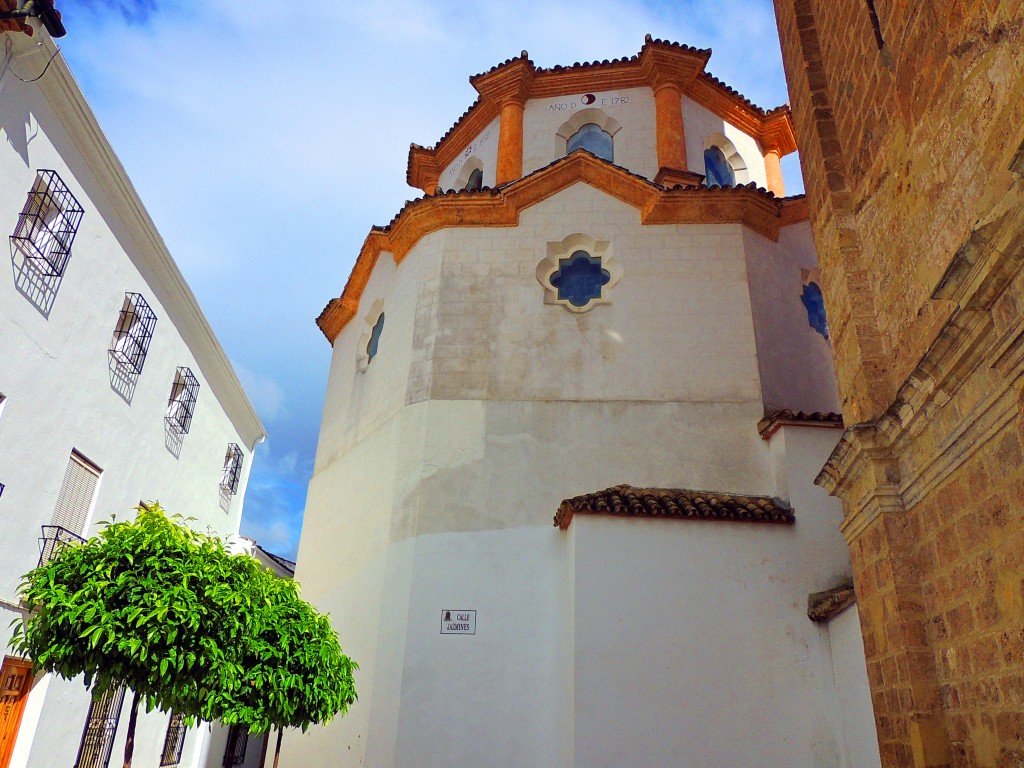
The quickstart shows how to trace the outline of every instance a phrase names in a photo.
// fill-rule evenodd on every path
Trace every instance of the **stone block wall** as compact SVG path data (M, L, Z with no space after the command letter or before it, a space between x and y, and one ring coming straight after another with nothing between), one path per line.
M1021 390L1024 285L1019 271L1024 259L1024 72L1019 53L1024 37L1024 5L1015 1L905 3L888 0L776 0L775 5L829 317L847 431L818 480L844 502L844 533L850 545L881 754L885 766L1019 766L1024 760L1024 556Z

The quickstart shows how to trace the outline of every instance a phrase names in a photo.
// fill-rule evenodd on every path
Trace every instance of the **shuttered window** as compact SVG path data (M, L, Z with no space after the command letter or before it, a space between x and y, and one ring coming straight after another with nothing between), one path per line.
M76 451L72 451L61 487L53 517L53 525L59 526L77 535L83 534L95 494L101 470L86 458Z

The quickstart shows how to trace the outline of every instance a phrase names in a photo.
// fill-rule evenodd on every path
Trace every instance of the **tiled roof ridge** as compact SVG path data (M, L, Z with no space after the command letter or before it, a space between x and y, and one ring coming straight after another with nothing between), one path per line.
M372 227L367 235L341 295L329 301L315 321L331 344L354 314L370 271L381 251L390 251L397 264L423 233L448 226L516 226L520 210L577 182L589 184L640 210L642 223L680 223L681 211L702 210L716 222L739 222L772 239L777 238L778 228L807 218L806 202L800 198L777 199L769 192L752 184L730 188L694 186L666 188L640 175L581 149L558 159L531 173L495 188L485 187L478 191L456 190L446 192L435 189L435 193L407 201L387 225ZM707 223L700 213L691 223Z
M663 488L636 488L624 483L601 491L563 500L554 517L554 526L566 530L575 514L586 514L673 519L704 519L771 524L794 524L794 512L780 500L764 496L756 496L709 491Z
M470 82L476 79L495 72L504 67L512 64L518 61L522 61L531 65L536 69L533 61L529 57L527 50L522 50L519 56L510 57L510 58L493 66L486 71L470 76Z
M521 51L519 56L509 58L480 73L473 75L469 78L469 83L492 74L505 67L521 61L533 68L535 75L576 72L624 65L639 62L643 49L634 55L610 59L576 62L570 65L556 65L549 67L536 67L526 50ZM705 70L700 73L700 77L714 87L722 89L729 95L737 99L761 117L767 117L789 109L788 105L783 105L767 110L756 105L746 96ZM699 48L678 42L654 38L648 33L645 38L645 46L649 44L663 46L693 54L711 56L712 49ZM468 108L459 116L448 130L432 146L414 145L423 149L435 150L445 142L448 138L482 101L479 95Z
M721 191L737 194L747 191L754 191L769 199L777 201L804 199L805 195L797 195L781 198L752 181L747 183L725 186L714 185L706 186L702 185L694 186L679 185L667 186L659 184L642 175L596 155L585 148L581 147L568 154L558 158L526 175L496 187L483 186L478 190L442 190L439 186L433 194L426 194L406 201L403 205L387 224L371 226L371 231L389 232L405 212L424 202L440 198L456 197L461 195L470 196L480 196L484 193L494 196L560 164L567 161L577 153L584 153L598 161L647 184L658 190L669 192L695 192L699 194L709 190Z
M758 431L764 439L768 439L782 424L805 424L815 426L835 427L840 428L844 426L844 420L842 414L837 412L808 412L800 410L795 411L790 409L778 409L767 414L757 423Z
M738 99L744 104L763 117L767 116L770 112L773 113L780 109L777 107L769 111L755 104L747 97L734 88L718 78L706 70L699 73L699 77L703 78L716 87L723 89L730 95Z
M429 147L421 147L425 149L434 150L439 146L457 129L460 123L468 117L475 108L482 102L479 96L473 102L443 135L439 140Z

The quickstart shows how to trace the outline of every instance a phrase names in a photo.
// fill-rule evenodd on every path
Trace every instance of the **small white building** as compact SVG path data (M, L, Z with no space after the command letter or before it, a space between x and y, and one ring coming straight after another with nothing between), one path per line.
M306 597L333 616L345 649L361 666L356 678L359 700L342 720L284 739L282 766L359 765L369 768L610 768L619 766L861 768L879 764L846 548L838 529L842 508L812 482L839 436L838 399L805 200L783 196L779 158L796 149L788 108L763 111L704 71L711 52L649 39L636 57L541 70L524 54L469 80L481 96L434 148L412 147L407 178L426 193L368 236L344 291L317 320L334 349L314 475L311 482L296 571Z
M67 541L91 535L102 518L129 516L140 500L158 500L171 512L196 517L195 525L223 536L237 534L254 446L264 438L264 429L224 353L51 38L35 21L32 36L0 21L0 229L9 245L9 267L0 271L0 559L0 646L6 649L19 608L16 590L21 576ZM0 768L104 768L112 751L119 765L126 723L117 728L121 701L115 696L94 704L80 680L68 682L47 675L33 680L24 662L4 653L0 698ZM184 730L165 713L140 713L134 764L199 766L206 729ZM14 2L2 0L0 10L14 9Z

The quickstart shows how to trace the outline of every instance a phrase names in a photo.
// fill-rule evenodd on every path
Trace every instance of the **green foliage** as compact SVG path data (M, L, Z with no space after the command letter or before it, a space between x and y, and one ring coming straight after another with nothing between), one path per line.
M147 701L147 707L179 712L189 718L243 725L254 732L328 722L356 699L352 674L358 666L343 654L329 620L299 598L295 583L278 577L248 555L229 555L220 539L199 533L167 517L158 504L139 506L136 521L111 523L84 545L65 548L58 557L26 574L19 590L30 611L11 643L20 654L32 657L35 667L70 679L84 673L87 686L99 691L124 683Z

